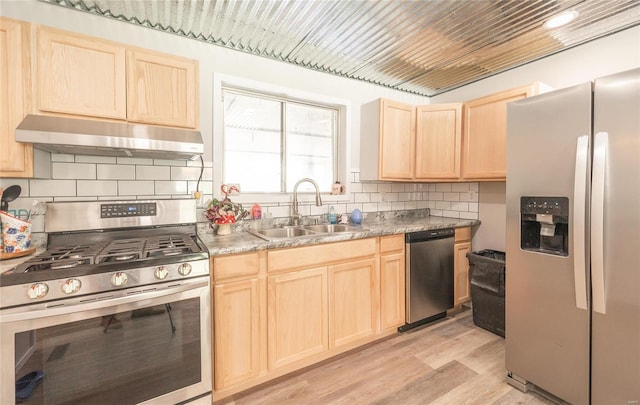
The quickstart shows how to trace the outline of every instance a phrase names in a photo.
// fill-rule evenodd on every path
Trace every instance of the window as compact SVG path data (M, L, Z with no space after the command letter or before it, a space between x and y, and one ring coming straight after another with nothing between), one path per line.
M316 180L322 192L330 191L332 183L337 179L338 109L332 106L307 103L302 101L243 91L235 89L223 88L224 114L223 182L227 184L239 183L243 193L265 193L292 192L296 182L304 176ZM307 182L300 186L300 191L310 191L314 189Z

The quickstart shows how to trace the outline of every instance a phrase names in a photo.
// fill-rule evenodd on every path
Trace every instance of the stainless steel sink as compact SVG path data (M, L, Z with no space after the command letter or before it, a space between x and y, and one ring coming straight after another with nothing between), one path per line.
M313 231L319 233L335 233L350 232L354 232L361 231L361 228L355 227L349 225L335 224L322 224L318 225L313 225L303 226L304 229Z
M270 241L287 239L314 236L319 236L337 233L356 232L364 230L361 228L348 225L332 224L323 224L321 225L295 226L287 226L280 228L275 228L259 230L250 230L249 233L262 239Z
M312 235L316 234L316 232L297 226L294 227L288 226L287 227L266 229L262 230L252 230L248 232L265 240L272 240L292 238Z

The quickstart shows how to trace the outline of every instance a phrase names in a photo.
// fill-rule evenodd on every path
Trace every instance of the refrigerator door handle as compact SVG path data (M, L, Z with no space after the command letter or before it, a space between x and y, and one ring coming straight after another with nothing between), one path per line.
M594 142L592 181L591 210L591 269L592 289L593 311L603 314L606 314L605 296L604 269L604 203L605 191L606 163L608 139L608 134L604 132L595 133Z
M589 153L589 135L585 135L577 137L574 182L573 215L574 255L574 279L576 306L577 308L587 310L586 249L586 230L585 226L586 214L587 188L587 176Z

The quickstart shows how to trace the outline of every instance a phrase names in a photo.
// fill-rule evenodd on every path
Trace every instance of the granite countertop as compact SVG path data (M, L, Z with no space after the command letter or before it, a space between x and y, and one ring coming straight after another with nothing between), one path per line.
M366 238L371 237L436 229L473 226L481 224L479 220L429 216L395 216L391 218L378 217L370 219L365 219L359 227L362 231L330 234L323 234L285 239L274 241L266 241L245 231L233 231L231 235L221 236L214 235L212 231L202 227L199 236L209 250L211 256L255 251L269 249L286 248Z
M462 227L480 225L480 220L475 220L418 215L378 215L372 218L366 218L359 227L360 231L344 233L326 234L285 239L274 241L266 241L245 231L234 231L231 235L223 236L215 236L206 223L198 227L198 235L204 243L212 256L272 249L284 248L342 241L387 235L436 229ZM0 261L0 274L12 269L16 266L45 251L46 237L35 237L33 245L37 248L34 254L13 259Z

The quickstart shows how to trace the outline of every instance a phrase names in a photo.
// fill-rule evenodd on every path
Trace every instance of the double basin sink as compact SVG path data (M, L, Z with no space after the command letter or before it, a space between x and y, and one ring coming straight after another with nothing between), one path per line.
M248 232L253 235L266 240L270 241L311 236L320 236L339 233L349 233L366 231L367 230L360 227L338 224L323 224L319 225L295 226L287 226L279 228L275 228L259 230L252 230Z

